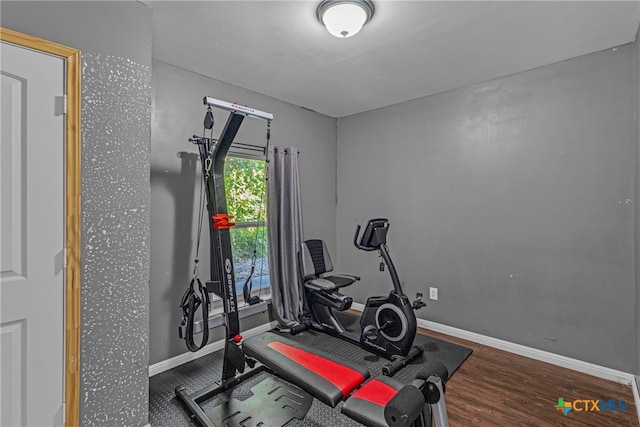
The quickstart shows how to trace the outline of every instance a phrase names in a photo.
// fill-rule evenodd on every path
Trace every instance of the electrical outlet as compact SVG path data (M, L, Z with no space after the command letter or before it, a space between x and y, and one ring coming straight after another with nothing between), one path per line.
M432 300L438 300L438 288L432 287L430 287L429 290L429 298Z

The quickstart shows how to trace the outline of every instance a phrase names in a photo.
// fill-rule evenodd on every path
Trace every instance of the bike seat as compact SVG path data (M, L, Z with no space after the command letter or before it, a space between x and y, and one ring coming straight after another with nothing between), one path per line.
M332 291L349 285L361 279L357 276L338 274L326 275L334 269L325 243L322 239L310 239L302 243L300 254L300 266L306 287L310 289L321 291Z
M305 287L309 289L321 291L331 291L336 290L340 288L348 286L354 283L356 281L361 279L357 276L341 275L332 275L309 280L305 282Z

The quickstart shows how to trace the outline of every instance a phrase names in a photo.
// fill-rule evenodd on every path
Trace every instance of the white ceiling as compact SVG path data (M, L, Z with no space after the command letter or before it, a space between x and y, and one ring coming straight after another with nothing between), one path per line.
M387 1L374 0L376 9L372 20L354 37L342 40L331 36L316 19L315 10L320 1L153 1L153 57L204 75L334 117L341 117L488 80L634 41L640 18L640 3L636 1L567 2L551 1Z

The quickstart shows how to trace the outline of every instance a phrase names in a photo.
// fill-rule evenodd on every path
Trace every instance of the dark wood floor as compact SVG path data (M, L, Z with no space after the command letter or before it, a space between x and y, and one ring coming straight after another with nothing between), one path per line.
M631 387L604 380L574 371L431 331L419 330L424 334L469 347L474 351L447 384L446 403L451 427L482 426L528 426L549 426L638 427L639 423ZM569 401L586 399L625 400L626 410L622 412L606 411L596 412L571 410L566 416L554 408L560 398Z

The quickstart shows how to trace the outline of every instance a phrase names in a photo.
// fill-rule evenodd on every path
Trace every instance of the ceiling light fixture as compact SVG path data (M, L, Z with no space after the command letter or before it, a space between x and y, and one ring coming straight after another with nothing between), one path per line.
M327 29L333 36L340 38L346 38L351 37L359 32L364 25L370 20L374 13L375 8L373 2L369 0L324 0L319 5L316 11L317 18Z

